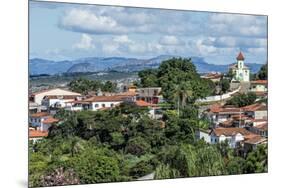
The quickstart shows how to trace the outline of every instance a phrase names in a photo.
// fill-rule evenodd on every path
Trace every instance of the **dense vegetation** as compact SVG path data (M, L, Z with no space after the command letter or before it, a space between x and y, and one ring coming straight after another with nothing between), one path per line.
M161 87L163 92L163 96L168 102L177 106L183 106L188 103L193 103L196 99L205 97L212 94L214 87L210 81L203 79L201 79L199 74L197 73L195 65L191 61L191 59L174 58L162 62L158 69L146 70L139 72L139 76L141 80L140 85L142 87Z
M107 82L103 83L100 81L94 80L90 80L83 78L78 78L78 79L71 81L68 86L69 86L70 90L80 93L84 94L84 95L89 93L91 91L98 91L100 90L106 92L114 92L116 89L117 84L110 81L105 81Z
M267 80L268 78L268 64L264 64L260 69L258 73L256 75L256 79L263 80Z
M58 113L57 117L64 117L63 123L51 127L49 137L30 146L30 186L54 185L51 183L55 181L57 185L84 183L92 183L118 181L126 181L133 180L150 173L155 172L156 179L170 178L233 174L261 172L267 171L266 167L267 161L267 148L261 148L257 151L251 152L244 158L236 154L237 152L225 145L209 145L202 141L196 141L194 137L194 131L197 125L196 114L190 114L190 109L185 109L180 117L175 111L168 111L165 116L165 123L163 127L163 121L153 120L147 116L147 108L142 108L129 104L124 104L112 110L92 112L93 111L71 112L62 111ZM63 176L63 180L57 179Z
M228 101L227 102L226 104L231 105L233 105L237 107L241 107L249 105L254 104L257 98L256 94L254 92L251 92L247 93L243 93L236 96L235 96Z
M30 187L41 186L75 184L93 183L119 181L130 181L151 173L155 172L155 179L220 175L248 173L267 172L267 146L260 146L256 150L240 156L238 151L228 147L228 143L222 143L215 145L206 144L203 140L195 140L195 129L208 127L208 121L198 117L198 108L194 103L195 99L208 95L211 91L210 84L200 78L190 60L182 59L174 59L163 62L159 69L140 72L141 86L162 86L163 94L172 107L164 111L162 120L156 120L149 117L148 108L136 106L132 103L123 103L114 109L103 111L87 111L75 112L60 110L55 117L61 119L60 123L52 125L47 138L30 145L30 159L29 163ZM77 88L84 87L83 84L78 84Z

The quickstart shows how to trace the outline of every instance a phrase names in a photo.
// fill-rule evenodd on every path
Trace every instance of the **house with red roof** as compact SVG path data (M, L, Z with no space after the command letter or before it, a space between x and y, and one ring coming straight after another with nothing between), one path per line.
M47 131L43 131L37 130L33 128L29 128L29 140L35 142L39 140L43 139L43 138L48 136L48 132Z
M268 89L267 84L267 80L254 80L256 81L251 81L250 91L255 92L259 92L257 93L264 92L264 93L267 92Z
M161 108L159 107L155 104L146 102L146 101L141 100L137 100L133 103L136 103L134 104L140 107L147 107L149 110L149 114L151 118L156 119L161 119L163 115Z
M60 121L57 119L52 117L49 113L45 112L39 112L37 113L31 114L29 117L29 122L30 126L36 128L36 130L43 131L48 131L49 128L52 124L57 123Z
M259 124L255 126L250 127L250 131L263 137L266 137L267 139L268 135L268 123L266 122Z
M218 104L211 105L208 111L208 115L211 121L211 122L215 127L222 123L227 122L229 123L230 120L232 120L232 116L235 115L239 115L239 117L242 113L243 115L243 111L239 108L231 106L222 106Z
M86 99L67 102L66 107L67 110L75 111L88 110L97 111L97 110L113 108L116 106L120 105L122 102L126 101L130 102L134 101L135 96L130 94L126 95L127 94L119 94L121 95L103 96L93 96Z
M254 119L267 119L267 105L264 103L254 103L254 104L243 107L242 108L243 112L244 110L245 115L246 115L253 118Z
M211 140L211 144L214 144L222 142L227 141L230 147L233 148L240 147L244 147L246 142L247 145L248 143L248 149L251 147L255 147L259 144L263 144L266 143L267 139L264 138L257 134L255 134L243 128L214 128L210 133Z

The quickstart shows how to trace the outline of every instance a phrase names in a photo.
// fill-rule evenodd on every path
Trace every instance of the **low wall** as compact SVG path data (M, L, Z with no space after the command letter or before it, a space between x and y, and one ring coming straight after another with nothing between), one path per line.
M239 92L240 88L241 89L240 85L237 89L228 93L226 93L222 95L209 96L205 98L201 99L199 99L195 102L214 102L227 99L229 98L235 93Z

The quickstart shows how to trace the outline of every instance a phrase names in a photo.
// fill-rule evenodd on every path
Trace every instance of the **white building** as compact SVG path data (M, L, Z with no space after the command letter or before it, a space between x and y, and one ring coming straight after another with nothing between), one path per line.
M39 140L43 139L43 138L48 136L48 132L44 131L40 131L36 130L33 128L29 128L29 140L35 142L37 142Z
M224 107L218 104L215 104L210 107L208 115L211 122L214 126L218 126L219 124L227 121L232 120L232 116L235 115L240 115L244 112L239 108L233 107Z
M110 108L112 108L119 105L123 102L125 101L129 101L131 102L134 100L135 96L117 95L113 96L94 96L87 99L75 101L67 102L66 109L69 110L75 111L86 110L90 110L95 111Z
M48 108L52 107L55 108L62 108L66 107L66 103L81 98L81 96L73 95L49 95L45 96L42 100L42 105L47 107Z
M216 128L212 130L210 134L211 138L211 144L214 144L226 141L227 140L231 148L234 148L242 144L242 142L247 138L244 138L248 135L249 135L253 134L243 128Z
M242 108L245 114L246 115L253 118L257 120L262 119L267 119L267 105L263 103L257 103L243 107Z
M254 80L256 81L251 81L250 91L255 92L267 92L268 88L267 87L267 80Z
M59 121L59 120L54 118L47 113L45 112L38 112L40 113L31 114L29 118L29 122L32 127L36 128L36 130L43 131L48 131L49 127L54 123L60 122Z
M241 51L236 58L237 62L235 64L230 67L230 72L231 70L234 75L233 80L234 81L238 81L249 82L250 80L250 71L249 69L244 63L245 58L244 57Z
M32 93L30 97L30 101L33 102L37 103L37 104L41 105L42 101L45 96L81 96L81 94L79 93L74 92L59 88L55 88L53 89L45 90L38 92Z
M207 143L211 143L211 141L210 130L208 130L198 129L197 131L196 129L195 135L197 140L201 140L200 139L205 141Z
M163 101L163 96L162 98L161 91L162 91L161 87L149 87L147 88L138 88L136 91L136 98L137 100L141 100L145 101L149 103L155 104L159 104L158 103Z

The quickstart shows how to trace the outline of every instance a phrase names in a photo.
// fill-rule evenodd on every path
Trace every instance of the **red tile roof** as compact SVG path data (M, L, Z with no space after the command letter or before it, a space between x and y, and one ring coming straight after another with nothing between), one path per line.
M211 111L209 112L216 113L228 113L230 114L237 113L241 112L240 108L232 107L224 106L226 107L224 107L219 104L215 104L211 105L209 109Z
M262 84L266 85L267 84L267 80L254 80L256 81L251 81L251 84Z
M259 135L253 134L249 135L251 136L245 137L245 139L244 143L253 144L257 144L262 143L267 141L268 140Z
M260 103L257 103L243 107L241 108L245 111L266 111L267 110L267 106L264 104Z
M54 118L50 116L51 117L46 118L48 119L43 120L43 122L42 123L46 124L50 124L59 122L59 120Z
M46 112L39 112L29 115L34 118L43 117L48 116L50 115Z
M139 100L135 101L135 103L137 106L144 107L148 107L157 106L154 104L152 104L142 100Z
M239 52L239 53L236 59L239 60L244 60L245 59L242 53L243 52Z
M252 133L243 128L238 128L234 127L236 128L217 128L213 129L214 134L217 136L225 135L226 136L231 136L236 134L239 133L245 136L246 135L252 134Z
M226 127L232 127L233 123L233 121L231 120L227 120L225 121L220 123L219 126Z
M268 129L268 123L262 123L264 124L260 124L254 127L260 130L267 131Z
M48 132L46 131L41 131L30 129L29 130L29 138L37 138L44 137L48 136Z
M126 98L125 94L124 96L117 95L115 96L94 96L87 99L83 100L83 102L115 102L122 101Z

